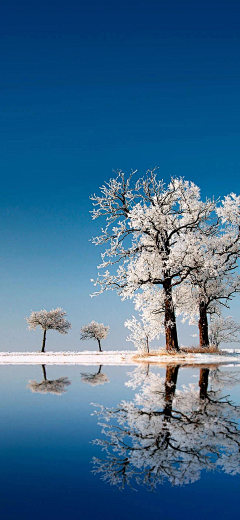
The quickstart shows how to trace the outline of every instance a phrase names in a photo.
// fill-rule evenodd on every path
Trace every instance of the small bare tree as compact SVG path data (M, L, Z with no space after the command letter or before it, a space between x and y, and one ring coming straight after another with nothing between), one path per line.
M41 352L45 352L46 334L47 330L55 330L62 334L67 334L68 330L71 326L70 322L65 319L66 313L62 308L56 308L48 312L44 309L40 311L33 311L30 316L25 318L27 321L29 330L36 330L36 326L40 326L44 332L43 333L43 337L42 348Z
M107 336L109 332L109 326L105 326L102 324L93 321L88 324L83 326L80 331L80 340L87 340L92 339L97 340L99 348L99 351L102 352L101 345L101 340L105 339Z

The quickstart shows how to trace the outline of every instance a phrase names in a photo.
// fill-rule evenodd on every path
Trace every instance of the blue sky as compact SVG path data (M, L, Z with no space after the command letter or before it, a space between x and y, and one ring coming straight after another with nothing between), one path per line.
M141 176L149 167L159 166L159 176L168 181L170 175L182 175L200 185L203 196L221 196L231 191L239 193L240 47L240 6L238 2L115 2L53 2L8 2L3 8L0 22L1 50L0 116L1 162L1 315L1 349L21 350L38 348L41 333L28 332L23 318L33 310L62 306L68 313L73 329L66 338L53 333L47 347L73 349L94 346L79 343L79 330L81 325L93 319L111 325L111 335L106 342L107 348L126 347L123 322L132 312L131 302L122 303L113 292L93 300L89 296L93 289L89 279L96 276L101 251L88 241L99 232L99 222L91 222L89 195L111 177L113 169L138 169ZM180 327L180 341L188 341L186 328ZM238 314L236 300L232 314Z

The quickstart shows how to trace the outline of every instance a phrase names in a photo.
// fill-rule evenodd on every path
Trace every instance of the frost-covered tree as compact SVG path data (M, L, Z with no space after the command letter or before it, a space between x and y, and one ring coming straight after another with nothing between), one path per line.
M83 326L80 331L80 340L86 340L93 339L97 341L99 347L99 351L102 352L101 344L101 340L105 339L107 336L109 332L109 326L105 326L102 324L93 321L88 324Z
M61 308L57 308L50 311L47 311L44 309L40 311L33 311L30 316L26 318L28 325L28 330L36 330L36 327L39 326L43 329L43 337L42 348L41 352L45 352L46 334L47 330L55 330L62 334L67 334L71 326L70 322L64 317L67 316L66 312Z
M235 322L231 316L226 317L218 316L213 318L210 322L209 333L210 331L209 338L210 344L218 347L222 343L238 342L240 339L239 332L240 334L240 324Z
M156 335L152 327L148 324L143 321L138 321L133 315L131 319L126 320L125 325L131 332L126 339L127 341L131 341L138 350L139 352L144 353L149 353L149 345L152 340L156 337Z
M168 366L165 381L157 375L149 374L142 382L140 389L131 402L122 401L116 408L111 409L100 406L100 410L95 412L99 416L103 437L93 442L104 449L105 455L104 459L94 458L94 472L101 475L103 480L119 487L144 485L153 490L159 484L168 481L173 485L182 485L192 483L199 479L203 470L215 470L220 469L229 474L239 473L240 451L240 435L238 421L240 414L240 409L214 388L208 389L208 378L202 373L200 377L200 393L197 385L184 386L181 390L176 390L176 386L179 366ZM133 372L134 383L137 375Z
M215 218L212 221L198 237L198 248L192 250L192 256L196 255L196 269L193 269L182 285L177 288L177 313L183 315L183 320L189 319L190 323L195 324L197 318L199 330L199 342L200 346L209 346L208 316L221 315L221 307L225 307L229 308L229 303L232 299L234 295L240 291L240 277L236 273L240 249L240 198L233 194L225 197L221 204L216 206Z
M198 325L199 331L199 343L202 348L212 343L211 330L209 330L209 316L211 322L217 320L216 323L220 322L224 319L221 317L222 307L229 308L229 304L234 296L240 291L240 277L233 272L225 273L219 267L218 274L207 275L206 270L202 270L198 275L191 275L190 280L186 280L182 286L178 288L176 296L176 302L177 314L183 315L182 322L188 320L191 325ZM201 279L202 283L198 285ZM203 281L204 276L205 280Z
M66 392L67 387L71 384L71 383L67 377L62 377L56 380L51 380L47 379L46 370L45 365L42 365L43 376L44 378L42 382L38 383L34 379L33 381L29 381L28 388L34 393L38 393L45 394L49 393L55 395L61 395Z
M81 373L81 381L85 383L89 384L92 386L97 386L105 384L110 382L108 376L105 374L101 372L102 366L100 364L98 372L94 374L88 373Z
M215 202L210 200L202 202L200 198L200 190L196 185L181 178L173 178L167 186L162 181L158 181L154 171L147 172L145 177L132 184L132 174L127 180L121 171L112 179L101 188L101 196L94 195L92 199L94 204L93 219L104 216L106 220L106 228L102 230L102 234L93 240L94 244L106 246L105 251L102 255L102 263L98 268L105 268L106 272L96 280L94 284L100 284L100 292L114 288L122 298L132 297L135 292L144 287L151 288L157 285L161 290L162 294L166 343L167 350L179 350L173 294L174 288L183 282L200 261L201 257L191 254L199 246L196 231L203 232L205 224L215 207ZM117 264L117 269L110 274L109 267Z
M132 319L125 322L125 326L130 329L131 333L128 337L126 341L132 341L135 347L140 351L147 352L149 353L149 343L155 339L159 339L160 335L164 333L164 295L162 290L155 286L156 287L143 287L142 291L136 294L133 300L135 307L139 314L141 321L138 321L133 315Z

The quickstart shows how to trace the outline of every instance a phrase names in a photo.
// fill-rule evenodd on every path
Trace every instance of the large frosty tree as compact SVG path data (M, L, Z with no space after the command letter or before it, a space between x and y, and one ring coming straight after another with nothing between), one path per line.
M43 310L32 312L30 316L26 318L28 325L28 330L36 330L36 326L40 326L43 331L42 352L45 352L46 334L47 330L55 330L62 334L67 334L71 326L70 322L64 317L67 316L66 312L61 308L57 308L50 311Z
M132 184L132 174L127 180L121 171L112 179L101 188L101 196L94 195L92 199L94 204L93 219L104 216L106 220L106 226L101 235L95 238L93 242L98 245L104 245L106 249L102 256L103 263L98 267L106 269L104 274L99 277L94 283L100 284L100 292L114 288L122 298L133 297L134 292L141 288L159 286L162 294L166 343L167 350L179 350L173 296L173 289L183 282L199 263L201 258L193 254L193 250L199 246L196 232L204 232L204 226L215 207L215 203L210 200L201 202L199 189L195 184L180 178L173 178L167 187L162 180L158 181L154 171L147 172L145 177ZM109 267L116 264L116 269L110 273Z

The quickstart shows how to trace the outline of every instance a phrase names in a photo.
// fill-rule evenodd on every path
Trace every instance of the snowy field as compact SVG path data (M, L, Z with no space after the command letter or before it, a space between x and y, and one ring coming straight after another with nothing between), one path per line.
M104 365L136 365L142 363L160 363L164 365L169 363L180 364L192 364L196 365L207 364L240 364L240 350L234 349L221 349L222 355L200 353L196 354L161 355L157 356L148 356L141 359L137 357L137 352L131 351L117 351L95 352L91 351L71 352L48 352L44 353L38 352L4 352L0 353L0 365L11 364L52 364L61 365L65 364L69 365L72 364L91 365L95 364Z

